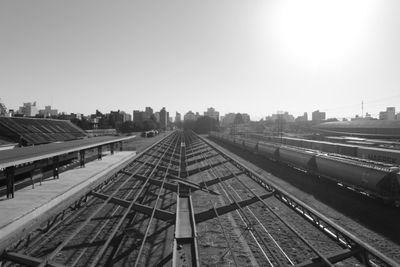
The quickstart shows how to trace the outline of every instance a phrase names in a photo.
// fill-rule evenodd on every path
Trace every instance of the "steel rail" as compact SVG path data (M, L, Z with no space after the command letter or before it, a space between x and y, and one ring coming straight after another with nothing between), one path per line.
M238 178L236 177L239 182L245 187L253 194L257 197L258 197L262 204L273 214L287 227L305 244L312 250L329 266L333 266L327 258L317 249L307 241L303 235L298 232L294 227L287 222L272 209L264 200L260 198L251 190L248 187L245 183ZM259 219L254 215L254 216L259 222ZM279 245L277 245L280 249L281 249ZM252 214L253 212L249 209ZM285 255L287 254L282 251ZM288 260L292 263L290 259Z
M321 253L304 238L295 228L290 225L284 220L267 205L265 201L258 197L253 191L249 189L247 185L246 185L237 177L235 177L238 181L254 195L259 198L259 199L264 205L270 211L283 223L294 233L301 239L303 243L304 243L310 248L317 254L319 258L323 260L325 264L329 266L333 266L331 262ZM250 179L252 177L248 175L247 175ZM257 220L259 219L254 216ZM284 255L286 255L285 252Z
M242 221L246 226L257 245L266 259L270 266L274 266L259 242L253 232L253 230L258 237L258 239L263 243L264 247L268 250L270 255L274 258L275 262L277 262L279 266L283 266L283 264L278 260L265 243L264 239L261 236L259 232L254 229L252 229L250 220L247 217L243 211L241 205L224 189L225 182L221 180L219 176L214 172L214 168L212 163L210 159L207 159L206 162L209 168L208 170L214 177L215 178L219 180L219 185L226 196L228 200L231 204L235 203L235 205L240 209L235 211L239 214L238 215ZM241 210L241 215L239 211L239 210ZM204 157L204 153L202 156Z
M134 219L138 213L135 213L134 217L130 220L134 220ZM154 153L155 154L159 151L155 151L151 153L153 154L154 157ZM143 154L149 155L149 152L147 152ZM154 158L150 157L149 160L153 159ZM147 169L146 170L147 172Z
M67 244L89 223L106 205L110 203L110 201L118 192L140 169L138 169L127 179L121 183L111 195L92 213L89 216L85 221L81 223L79 227L78 227L65 239L64 239L62 243L58 245L52 253L45 258L39 266L39 267L43 267L57 255L63 248Z
M238 182L256 197L257 197L262 204L271 212L287 227L305 244L311 249L329 266L333 266L327 258L321 253L302 236L295 228L288 223L275 212L274 212L266 202L256 194L240 179L235 175L236 174L224 165L225 169L231 173L235 177ZM283 250L278 243L270 234L264 226L259 220L253 212L251 211L250 207L246 207L253 215L253 216L260 224L265 231L270 237L282 253L288 260L293 266L294 264ZM234 192L237 194L235 190ZM247 176L250 178L252 177ZM238 197L240 198L239 194Z
M26 246L22 250L23 251L21 255L26 254L31 255L41 248L42 245L47 242L58 233L64 229L62 228L57 228L61 223L68 224L74 220L81 215L81 213L85 212L85 209L80 209L79 211L72 214L64 219L64 215L65 209L62 213L62 218L56 223L50 226L51 228L46 229L44 236L37 235L39 236L32 241L29 237ZM115 182L123 176L118 177L118 174L114 174L111 178L106 180L106 181L95 188L94 191L101 187L101 190L107 190L107 188L111 188L114 184L109 182L112 180ZM153 149L156 145L163 140L161 140L153 144L137 155L137 157L141 157L146 151ZM84 197L86 203L85 206L89 205L95 201L95 199L90 200L86 201L87 198L90 192ZM134 159L133 162L126 166L125 168L134 168L131 164L137 164ZM21 253L21 250L22 249L17 250ZM17 258L13 257L14 261ZM81 203L81 200L78 201Z
M214 203L210 200L212 199L208 199L208 200L213 207L218 223L220 226L222 230L223 234L228 246L229 251L232 257L235 264L235 266L239 267L238 261L234 252L233 251L232 245L228 236L227 235L225 230L222 224L221 219L216 208L215 207ZM209 192L208 186L205 183L205 181L203 177L202 178L206 192ZM190 144L189 147L192 151ZM197 163L197 160L196 161Z
M146 230L137 256L134 266L138 266L141 255L143 251L144 246L146 242L149 231L152 223L157 205L160 198L160 196L164 188L164 183L166 179L168 172L169 166L170 168L171 163L169 163L167 169L167 171L165 171L161 186L158 191L157 198L154 205ZM173 154L175 153L177 147L179 142L175 142L175 144ZM171 162L172 161L172 157L170 157ZM155 168L153 171L154 171L157 169ZM147 178L150 179L150 178L151 177Z
M260 226L273 242L278 249L284 256L287 260L292 266L295 265L293 261L290 258L284 251L282 247L279 245L277 241L265 227L258 217L257 217L251 209L250 207L246 207L246 208L257 222L259 226ZM238 191L231 186L233 185L228 185L239 199L242 200L241 196L236 192ZM255 193L254 195L257 197L257 196Z
M137 195L130 203L123 215L118 222L108 237L106 241L101 248L97 253L97 254L93 260L90 265L91 266L93 267L97 265L97 264L104 255L103 255L105 251L108 247L112 239L114 238L120 227L128 215L132 208L135 203L147 185L150 178L155 172L157 168L154 168L147 179L143 184L139 191L138 191ZM161 159L160 158L157 165L161 163ZM154 207L152 216L154 216L154 212L155 208ZM134 175L129 176L134 178ZM137 173L136 171L135 174Z
M239 217L245 225L246 226L246 230L248 230L250 234L261 251L261 252L266 259L270 266L274 266L271 260L266 253L262 247L260 243L254 234L254 232L251 225L247 221L247 217L245 221L245 219L242 214L244 213L240 213L239 210L236 210L236 212ZM223 186L219 184L218 185L225 194L228 199L228 200L232 202L232 200L229 196ZM270 251L269 251L271 255L272 255Z
M194 217L194 213L191 194L191 188L186 186L183 182L178 185L178 190L176 198L176 209L175 232L172 257L172 266L180 266L184 265L199 266L199 261L196 232L196 225ZM180 145L179 173L178 175L180 179L187 180L189 173L187 169L187 162L186 153L187 149L186 144L189 143L188 136L180 131L182 138Z
M291 265L294 265L293 261L292 261L275 239L269 232L258 218L252 211L250 207L246 207L246 209L250 212L252 217L256 220L261 227L278 249L281 253L288 261ZM248 191L249 192L256 197L261 201L266 204L265 200L259 197L259 195L255 194L250 188L241 181L234 172L229 169L226 165L220 166L223 167L229 172L231 173L229 174L234 176L232 177L237 179ZM229 190L233 192L234 192L237 197L241 200L242 200L236 189L233 188L231 184L227 185L233 190Z
M110 222L113 216L118 212L124 209L123 208L122 206L117 205L117 208L108 216L110 217L106 219L101 226L94 235L91 235L87 246L81 250L80 250L78 255L71 264L67 265L72 267L76 265L84 254L88 248L89 245L92 244L101 233L103 229L107 226L108 222ZM133 186L130 190L124 193L126 201L129 196L131 196L136 192L135 187L140 184L140 181L136 181ZM95 196L94 199L96 199Z
M222 181L213 168L209 170L215 178L216 178L220 181L218 184L225 194L227 198L231 203L234 203L240 208L236 210L236 211L241 219L242 219L243 223L245 223L246 227L253 237L258 245L263 254L272 267L273 266L274 266L271 260L267 255L265 251L261 246L260 241L262 244L272 257L274 261L279 265L277 266L284 266L284 265L276 256L271 250L269 246L266 244L264 239L258 230L253 227L251 221L244 211L245 210L242 209L246 207L241 207L240 205L230 192L227 187L227 182L226 181ZM209 161L208 164L212 164Z
M374 248L368 244L362 241L342 227L332 222L324 215L310 207L300 200L286 192L286 191L271 181L264 178L231 157L201 136L198 137L202 139L218 152L225 158L232 161L236 167L245 172L257 183L268 190L274 190L276 198L278 199L316 226L320 230L325 233L331 238L346 247L356 249L361 248L359 255L364 255L364 261L371 261L367 257L369 254L388 266L400 266L399 264Z

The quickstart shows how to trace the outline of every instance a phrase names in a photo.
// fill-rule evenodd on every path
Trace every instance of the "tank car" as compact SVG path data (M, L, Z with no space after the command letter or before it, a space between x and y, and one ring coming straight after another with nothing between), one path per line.
M368 193L388 201L395 201L398 203L400 196L400 179L399 168L377 167L376 165L368 164L354 160L346 159L329 155L318 154L315 159L316 163L316 172L320 175Z
M257 152L258 145L258 141L250 139L244 139L244 140L243 144L245 149L252 152Z
M258 153L263 156L267 158L277 160L279 156L278 154L279 152L279 145L265 142L259 142L258 145Z
M279 149L279 161L289 165L293 167L301 169L305 171L309 171L314 169L315 161L315 157L317 153L318 152L303 149L285 146L281 146Z

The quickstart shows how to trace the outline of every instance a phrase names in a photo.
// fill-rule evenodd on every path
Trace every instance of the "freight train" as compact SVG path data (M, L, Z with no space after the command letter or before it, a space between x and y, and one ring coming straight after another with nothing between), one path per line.
M215 132L210 132L210 137L223 142L257 154L277 162L285 164L289 166L316 176L332 180L354 190L382 200L386 203L393 203L396 207L400 207L400 168L394 165L337 154L333 151L330 153L315 149L301 147L297 147L284 144L273 143Z
M333 153L370 160L382 162L396 165L400 165L400 150L384 148L353 145L322 141L304 139L287 137L265 136L257 134L249 134L248 136L249 138L263 141L267 142L280 143L287 145L305 148L318 150L329 153Z

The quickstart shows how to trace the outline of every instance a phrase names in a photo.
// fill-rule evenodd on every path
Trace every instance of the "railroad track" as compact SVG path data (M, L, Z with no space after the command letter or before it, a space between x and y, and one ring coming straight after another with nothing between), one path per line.
M47 226L34 232L7 250L1 257L4 266L22 265L35 266L159 266L167 265L184 266L212 265L221 266L331 266L339 262L344 265L373 266L395 266L395 262L376 251L339 227L331 223L323 216L287 194L281 189L269 184L260 176L232 159L206 140L192 133L176 131L143 152L123 170L115 174L104 184L87 195L75 206L52 219Z

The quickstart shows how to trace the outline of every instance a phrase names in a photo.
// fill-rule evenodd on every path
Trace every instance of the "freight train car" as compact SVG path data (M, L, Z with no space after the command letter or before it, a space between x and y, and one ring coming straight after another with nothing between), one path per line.
M395 167L388 167L363 163L356 160L346 159L329 155L324 155L320 154L315 157L317 169L316 172L320 175L344 184L348 186L378 197L387 201L399 201L400 191L399 185L400 181L399 168Z
M400 165L400 150L372 147L353 145L338 143L322 141L311 140L296 138L284 137L280 138L272 136L264 136L252 134L248 136L251 138L257 140L276 143L298 147L319 150L323 152L329 153L333 153L370 160L382 162L396 165Z
M332 180L372 196L377 197L387 202L393 202L396 206L400 206L400 168L396 166L377 162L360 159L353 157L324 153L318 150L300 148L293 146L253 140L245 138L230 138L220 134L211 132L210 136L227 143L258 154L265 157L312 174ZM346 146L341 148L343 153L352 154L354 151L352 146ZM328 147L333 150L330 143ZM324 145L324 143L318 145Z

